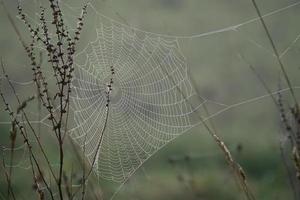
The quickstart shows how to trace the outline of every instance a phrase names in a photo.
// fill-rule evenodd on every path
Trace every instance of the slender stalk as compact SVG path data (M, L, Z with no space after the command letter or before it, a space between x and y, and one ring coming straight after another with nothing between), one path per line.
M258 6L256 2L256 0L251 0L254 7L260 19L262 25L269 41L270 43L276 58L282 72L285 80L288 85L289 88L293 99L295 104L297 107L298 110L299 108L298 102L297 100L293 87L286 70L284 65L279 54L273 39L266 24L264 19L263 18Z
M212 137L220 149L223 153L229 166L231 167L235 174L247 199L250 200L254 200L256 199L254 195L250 189L247 182L247 178L245 173L240 165L236 162L231 154L231 153L226 145L216 133L209 126L205 121L199 113L197 116L200 121L204 126L205 128ZM188 103L192 110L195 110L194 107L184 94L180 87L179 88L174 80L164 68L160 64L160 67L165 74L166 74L170 81L172 81L173 85L175 85L177 90L182 96L187 103ZM199 99L199 94L198 97Z
M251 64L248 63L242 55L240 55L240 57L247 65L258 79L259 81L270 96L271 97L274 104L278 113L281 117L281 120L285 129L287 130L288 134L287 138L288 138L290 142L292 147L294 146L294 141L296 137L294 132L291 127L292 127L289 122L285 114L285 111L284 106L282 100L282 96L280 92L278 92L278 98L276 99L270 88L268 86L264 79ZM279 147L280 145L280 151L283 164L286 169L288 178L292 191L293 191L294 199L297 199L297 192L296 187L294 181L292 177L292 173L287 162L287 159L284 150L283 144L280 141ZM279 87L278 90L280 91L281 88L279 83ZM280 84L280 79L279 82Z
M86 181L87 179L90 175L91 174L96 161L98 160L99 153L103 139L104 134L107 126L109 116L110 104L110 94L112 90L113 78L114 72L115 74L113 66L111 66L111 76L112 76L109 84L108 85L108 90L106 95L107 99L106 108L107 108L105 120L103 130L102 130L100 138L96 148L96 152L93 159L91 166L91 167L88 172L86 176L84 170L83 177L83 183L82 196L82 200L84 200L86 191ZM84 143L84 149L85 147L85 141Z
M20 110L25 118L26 122L29 126L35 138L42 153L44 158L46 161L50 171L54 179L56 179L55 175L49 160L44 149L43 145L42 145L39 137L36 133L36 132L31 123L26 113L23 108ZM2 58L1 60L1 66L3 73L6 78L9 85L12 90L14 95L17 100L19 108L21 108L23 104L20 99L16 92L15 88L12 83L8 77L8 76L5 70L4 64Z
M5 168L6 168L4 159L4 155L1 157L3 157L2 160L2 165L4 173L8 186L8 192L7 196L9 200L10 199L10 195L12 195L12 198L15 200L16 200L15 196L11 183L11 178L9 174L6 170Z
M19 129L22 136L24 140L24 142L27 146L30 154L34 162L34 163L37 168L46 187L46 188L50 194L52 199L54 200L54 196L52 191L47 182L42 174L42 171L38 161L37 160L32 150L32 145L31 145L27 136L25 127L21 125L21 124L14 116L14 112L10 109L9 105L6 100L2 92L0 91L1 92L0 95L3 102L5 106L5 110L8 112L11 119L12 123L15 123L18 128Z

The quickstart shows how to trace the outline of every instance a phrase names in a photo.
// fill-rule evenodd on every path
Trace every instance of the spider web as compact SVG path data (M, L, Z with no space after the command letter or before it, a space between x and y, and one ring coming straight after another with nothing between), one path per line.
M199 124L199 120L195 120L195 113L202 115L201 108L208 103L219 105L220 109L208 116L204 117L204 121L212 118L230 109L266 98L269 94L252 98L230 105L210 100L197 94L193 88L189 79L186 59L181 50L178 40L195 39L231 31L239 32L239 28L251 23L259 21L259 18L254 18L235 25L212 31L190 36L176 36L153 33L134 28L103 15L97 11L93 5L88 4L95 16L93 29L96 33L95 40L87 44L86 48L76 56L82 61L75 64L76 70L73 82L72 107L74 118L74 127L69 131L71 136L80 146L91 163L95 155L97 160L93 169L102 178L116 182L123 183L150 157L173 139ZM111 101L109 107L106 106L107 96L107 86L112 75L110 70L113 65L115 72L113 79L112 90L110 94ZM268 13L262 17L268 17L298 6L300 2L297 2ZM290 51L300 38L300 33L281 53L282 58ZM62 2L69 16L73 18L79 9ZM268 49L250 38L244 38L258 48L264 49L272 54ZM51 127L46 121L47 115L42 118L31 122L38 123ZM24 158L13 167L29 168ZM24 82L12 81L15 85L23 86L32 85L32 81ZM25 150L26 146L22 145L15 150ZM103 135L103 139L99 149L97 147ZM273 93L288 91L288 88ZM6 147L4 151L10 151Z
M186 60L180 48L179 40L197 38L229 31L236 31L240 27L259 20L259 18L255 18L236 25L218 30L187 37L172 36L152 33L128 26L103 15L90 5L96 15L96 40L88 44L82 53L86 59L85 63L77 66L77 72L73 83L75 94L73 98L74 104L76 128L72 130L71 136L86 152L87 157L92 160L98 152L95 169L98 175L106 179L122 183L126 180L151 156L166 144L178 136L201 122L194 120L194 112L204 116L199 109L205 104L204 98L197 96L190 82L187 71ZM107 110L106 103L106 88L110 75L110 66L113 66L116 72L112 88L111 107ZM269 13L263 16L267 17L299 4L298 2L284 8ZM298 36L284 52L280 56L284 56L300 37ZM197 106L190 105L194 97L198 98ZM95 148L103 135L103 141L99 149ZM106 115L108 119L106 130L104 131ZM216 115L224 110L212 114L209 118ZM262 46L249 40L261 48Z
M177 136L195 125L191 117L196 108L191 107L189 103L191 98L196 95L189 81L185 59L181 53L176 39L165 38L136 30L130 31L127 26L109 21L105 24L106 19L102 17L99 21L103 22L97 32L97 39L89 44L82 53L86 58L86 62L82 65L77 65L77 71L73 82L74 94L73 98L75 121L78 127L72 130L71 136L82 148L86 148L86 156L92 160L98 151L96 147L103 133L103 140L97 156L97 172L104 178L119 182L123 182L150 156L164 145ZM114 67L115 73L112 86L111 101L108 117L107 128L103 131L108 110L106 106L106 86L110 76L110 66Z

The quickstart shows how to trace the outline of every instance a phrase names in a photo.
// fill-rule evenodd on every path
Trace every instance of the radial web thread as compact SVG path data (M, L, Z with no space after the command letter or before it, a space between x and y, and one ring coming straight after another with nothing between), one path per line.
M118 182L124 181L150 156L168 142L194 125L191 118L195 109L187 102L195 93L189 81L185 59L181 53L176 39L166 38L132 29L128 27L105 19L101 19L107 23L102 23L97 32L97 39L88 45L82 53L86 56L86 62L81 65L77 65L75 78L73 82L74 95L73 96L75 121L77 126L71 133L72 138L80 145L91 162L98 152L95 168L100 177ZM112 65L115 71L110 100L109 109L106 108L106 88L111 74L110 69ZM99 151L96 147L103 133L103 138ZM104 132L104 124L107 119L107 126ZM108 120L105 116L108 111Z

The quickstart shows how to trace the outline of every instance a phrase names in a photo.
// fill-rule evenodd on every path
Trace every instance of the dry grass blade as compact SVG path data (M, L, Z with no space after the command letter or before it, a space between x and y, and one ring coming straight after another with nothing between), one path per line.
M278 92L278 98L275 97L271 90L268 86L264 79L260 74L252 65L247 62L245 58L241 55L240 56L240 57L247 65L258 79L259 81L270 96L281 118L281 120L285 128L288 133L287 137L291 143L292 147L295 141L291 138L295 138L295 134L294 134L288 119L285 113L286 113L283 103L282 98L282 96L280 92ZM293 179L292 172L289 166L287 156L285 155L284 148L282 142L280 144L280 149L282 161L286 169L290 185L293 192L294 198L295 199L297 199L297 193L296 184ZM280 83L279 86L278 91L280 91L281 90Z
M20 121L18 121L16 117L14 112L11 109L4 95L0 89L0 93L1 99L3 102L5 106L5 110L9 115L12 123L16 124L16 128L17 126L24 140L24 142L27 146L30 154L30 158L32 158L35 166L37 168L42 180L46 187L46 188L50 194L51 198L52 199L54 200L54 196L52 191L44 176L43 175L42 170L37 158L32 149L32 146L28 138L28 135L26 129L22 124ZM31 162L31 167L33 171L34 167Z
M275 44L273 39L267 26L263 18L258 6L256 2L256 0L251 0L254 7L261 22L268 39L271 45L278 63L283 74L286 82L287 82L289 88L293 99L295 104L299 110L299 107L297 99L289 77L287 73L284 65L281 59Z
M6 170L6 167L4 159L4 154L2 157L2 166L4 173L7 183L8 187L8 191L7 198L10 199L10 194L14 200L16 200L15 194L11 184L11 167L10 165L10 170L9 174Z
M197 116L200 121L208 132L211 135L218 146L224 154L224 156L228 164L232 169L234 172L235 176L237 179L239 184L245 195L248 200L254 200L256 199L254 195L250 189L247 182L247 178L245 173L241 166L233 159L233 157L230 152L226 145L216 133L213 129L212 130L199 113L198 112ZM194 107L184 94L182 90L179 88L174 80L162 66L160 64L160 67L165 75L166 75L176 87L177 91L181 94L184 99L189 105L192 109L193 110L197 110ZM198 93L198 99L200 95Z

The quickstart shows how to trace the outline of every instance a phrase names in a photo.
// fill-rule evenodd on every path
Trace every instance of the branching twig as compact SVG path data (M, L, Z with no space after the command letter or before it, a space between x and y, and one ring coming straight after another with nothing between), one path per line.
M16 114L21 113L34 136L53 177L57 185L59 198L62 200L64 197L62 186L63 181L67 178L63 176L64 156L64 139L68 129L69 107L70 102L71 84L73 78L75 46L79 40L83 25L83 21L87 13L87 6L83 7L81 15L78 19L78 24L73 36L70 34L64 21L62 12L58 0L49 0L49 6L52 12L52 23L49 25L45 17L45 8L41 7L40 18L40 26L34 27L23 12L22 6L18 5L18 14L30 33L31 43L27 45L4 4L1 0L2 4L10 22L16 33L31 63L31 69L33 73L33 81L37 89L38 102L39 106L38 109L40 113L42 108L46 109L48 113L48 119L51 123L54 132L58 142L59 152L59 171L57 176L55 175L43 145L40 140L40 135L37 134L35 129L32 125L24 109L31 98L22 102L18 96L13 85L6 74L2 60L1 59L2 70L19 105ZM52 199L54 198L52 189L45 179L42 173L41 168L34 154L26 131L26 127L22 125L10 108L2 92L1 97L5 105L5 109L10 115L13 127L18 128L24 139L24 143L28 146L34 180L41 199L45 196L40 188L34 168L36 167L42 180L50 194ZM53 96L50 94L47 80L42 67L42 59L38 64L36 53L36 43L40 43L47 52L48 59L48 63L52 67L58 89ZM11 157L11 163L13 160L13 154L15 134L12 134ZM56 28L53 35L50 34L50 26L52 25ZM54 109L55 101L58 101L58 107ZM68 196L71 196L70 191L67 191ZM40 126L37 131L40 133ZM42 55L40 51L40 60Z

